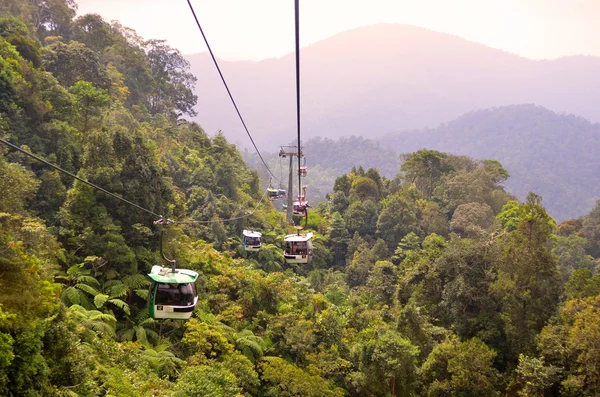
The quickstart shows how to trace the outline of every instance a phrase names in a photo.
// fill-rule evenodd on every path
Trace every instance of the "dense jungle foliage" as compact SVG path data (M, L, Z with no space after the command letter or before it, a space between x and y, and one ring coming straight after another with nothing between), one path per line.
M76 17L71 0L0 0L0 137L157 214L185 222L167 228L167 251L178 260L178 267L197 270L200 302L190 321L153 321L146 310L150 267L161 263L155 217L6 147L0 151L0 395L15 396L375 396L594 396L600 394L600 274L600 201L588 216L556 224L533 192L521 203L502 188L509 175L500 163L423 149L405 156L396 179L384 178L377 169L354 168L337 178L327 200L309 212L308 228L316 232L313 261L307 266L283 264L282 237L293 229L264 197L264 183L244 162L240 153L221 134L210 138L201 127L182 118L193 113L195 81L180 53L159 40L145 40L116 22L109 24L96 14ZM242 251L240 235L244 227L263 231L263 249L254 255ZM239 216L235 222L218 221Z

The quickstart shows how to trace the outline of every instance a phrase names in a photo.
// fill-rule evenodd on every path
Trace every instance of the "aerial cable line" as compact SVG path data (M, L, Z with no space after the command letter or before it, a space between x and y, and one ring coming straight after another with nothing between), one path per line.
M201 223L205 224L209 223L224 222L246 218L254 214L269 191L267 189L254 209L248 214L232 218L207 221L194 221L188 222L174 221L143 207L109 191L66 170L45 160L40 157L17 146L3 139L0 139L1 142L20 152L61 172L94 188L103 192L108 195L124 202L150 214L160 219L154 222L156 224L188 224Z
M3 139L0 139L0 143L1 142L19 151L24 154L57 170L96 189L101 191L108 195L113 197L137 208L148 213L160 218L163 218L163 216L156 213L115 194L107 190L84 179L75 175L70 172L65 170L60 167L49 162Z
M299 0L295 0L295 50L296 72L296 101L297 107L297 124L298 156L297 154L298 162L298 176L299 188L298 193L301 199L302 191L301 174L301 145L300 112L300 54L299 31Z
M263 195L254 208L251 212L244 215L239 216L225 219L221 219L204 221L172 221L168 223L187 225L200 224L223 223L231 221L243 219L252 216L256 211L266 196L268 192L266 189Z
M281 182L273 173L263 158L248 129L235 101L223 75L216 59L200 24L190 0L187 1L196 23L202 36L217 70L229 96L231 101L252 144L256 152L263 163L265 167L269 173L273 178L281 183Z

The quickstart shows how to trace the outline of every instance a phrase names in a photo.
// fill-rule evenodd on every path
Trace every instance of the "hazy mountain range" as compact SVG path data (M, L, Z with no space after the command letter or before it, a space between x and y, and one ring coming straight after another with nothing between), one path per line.
M348 31L301 49L302 137L311 170L308 180L313 199L322 199L332 186L335 177L356 165L379 168L387 177L393 177L399 168L398 154L425 148L466 155L479 159L498 159L512 174L506 188L523 199L530 190L542 195L551 214L560 220L586 214L600 195L600 155L600 106L600 57L575 56L552 60L532 60L446 34L407 25L381 24ZM256 62L219 62L226 79L250 130L261 151L275 153L278 145L291 143L296 137L294 54ZM240 123L208 54L187 56L198 79L198 120L209 134L221 129L230 140L242 147L250 147L250 142Z
M514 105L471 112L436 128L391 134L382 139L381 145L400 153L412 152L424 148L465 155L478 159L498 159L511 175L506 184L507 190L523 200L530 191L541 195L549 212L559 221L583 215L590 211L600 196L600 123L591 123L585 119L571 115L557 114L547 109L533 105Z
M347 31L301 49L302 139L319 136L330 138L353 135L371 137L404 130L433 127L477 109L523 103L533 103L560 113L572 113L595 122L600 120L600 73L600 57L576 56L552 60L531 60L454 36L412 26L393 24L381 24ZM221 68L251 132L258 144L266 150L274 150L273 146L288 143L295 138L295 94L294 55L290 53L284 57L254 62L235 62L219 61ZM205 53L187 56L197 77L198 113L197 119L209 134L221 129L230 140L246 148L250 144L209 56Z

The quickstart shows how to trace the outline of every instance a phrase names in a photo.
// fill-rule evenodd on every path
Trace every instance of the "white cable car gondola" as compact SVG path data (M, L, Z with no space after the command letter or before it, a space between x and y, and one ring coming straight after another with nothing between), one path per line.
M305 234L290 234L285 237L285 243L284 256L286 263L293 264L305 264L310 263L312 256L312 240L313 233L312 232Z
M198 301L198 297L196 289L195 282L198 277L198 273L187 269L175 269L158 266L153 266L149 275L153 282L150 288L148 300L149 306L149 314L154 319L189 319L191 316Z
M261 245L262 233L248 230L243 230L243 235L244 235L242 243L244 251L259 251Z

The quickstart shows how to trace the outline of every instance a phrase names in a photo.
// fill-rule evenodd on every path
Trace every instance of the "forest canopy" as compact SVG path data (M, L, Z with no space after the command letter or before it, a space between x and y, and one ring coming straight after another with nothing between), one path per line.
M267 182L245 163L241 153L221 133L210 137L200 126L183 118L194 113L196 80L180 53L160 40L146 40L128 28L94 14L77 16L72 0L0 1L0 138L128 201L120 200L3 144L0 155L0 395L265 396L460 396L502 395L593 396L600 394L600 352L597 341L600 324L600 200L588 215L557 224L544 208L542 197L532 193L521 203L503 187L510 175L500 162L423 149L404 155L393 179L357 164L336 175L333 189L309 213L306 227L315 233L311 264L286 264L283 258L283 236L296 231L265 197ZM190 321L151 319L147 306L150 268L163 263L160 251L160 231L164 231L164 249L179 267L197 272L198 304ZM263 244L259 252L245 252L241 237L243 229L262 230ZM153 225L157 215L178 221L163 228Z

